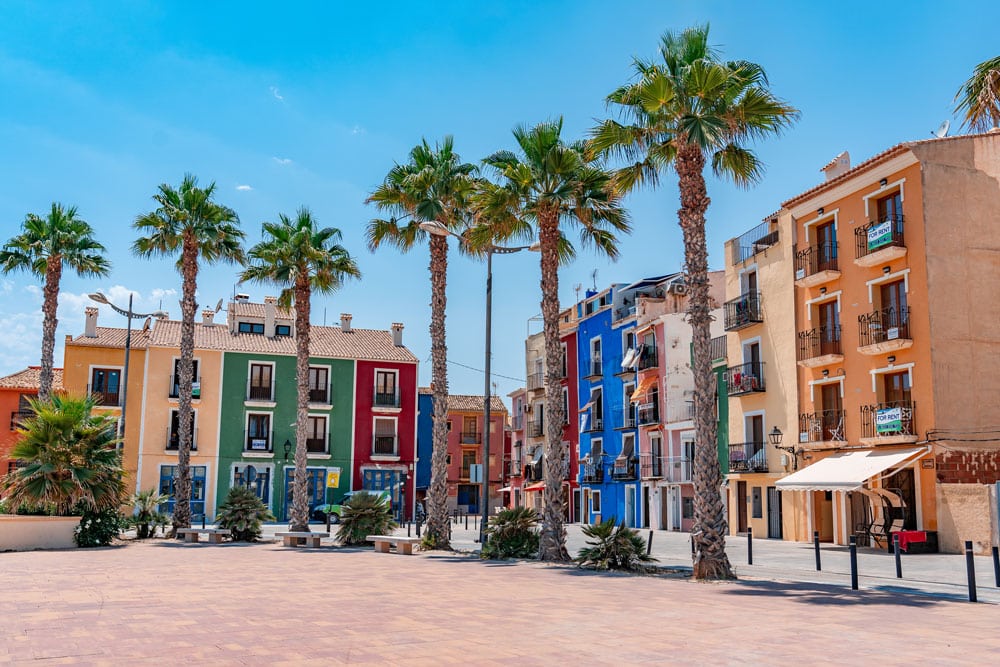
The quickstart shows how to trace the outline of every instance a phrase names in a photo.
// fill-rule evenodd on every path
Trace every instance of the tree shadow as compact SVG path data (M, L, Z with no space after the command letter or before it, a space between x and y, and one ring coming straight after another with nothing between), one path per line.
M856 591L840 586L826 584L751 580L744 580L721 582L727 585L719 589L720 593L727 595L755 597L760 596L783 597L795 602L807 604L832 606L877 605L915 607L919 608L936 606L944 599L952 600L959 599L955 596L944 594L931 594L921 590L895 586L881 586L866 588Z

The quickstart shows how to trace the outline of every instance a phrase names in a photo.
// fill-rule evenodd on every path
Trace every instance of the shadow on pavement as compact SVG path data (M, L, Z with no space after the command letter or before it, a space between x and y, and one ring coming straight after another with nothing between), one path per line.
M899 587L884 587L855 591L839 586L810 583L798 583L752 580L735 580L727 583L729 587L719 588L723 595L784 597L794 601L806 604L839 606L860 605L885 605L915 607L928 607L937 605L941 601L934 599L923 591L903 589ZM952 598L950 596L934 596Z

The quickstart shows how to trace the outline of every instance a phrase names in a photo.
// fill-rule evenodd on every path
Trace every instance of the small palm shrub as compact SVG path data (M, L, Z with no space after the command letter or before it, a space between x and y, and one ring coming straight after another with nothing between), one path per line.
M155 536L157 528L164 528L169 522L169 516L159 511L160 505L167 500L167 497L161 494L155 488L136 493L132 499L136 514L130 520L130 524L136 528L136 536L139 540Z
M365 538L369 535L385 535L390 533L397 525L393 518L390 505L380 497L369 493L361 492L353 495L344 507L341 516L337 536L338 540L345 545L357 545L366 544Z
M216 521L219 528L229 529L232 541L254 542L261 536L261 526L263 522L276 520L274 516L260 498L249 488L242 486L235 486L230 489L224 502L219 506Z
M613 517L598 524L584 526L582 531L588 539L587 546L580 550L575 560L580 566L600 570L638 571L644 569L643 563L657 560L646 554L646 540L636 531L625 526L624 520L618 525Z
M78 547L97 547L109 545L127 526L127 521L119 512L117 508L110 508L101 510L83 509L80 522L74 532L74 540Z
M486 542L481 551L481 559L536 558L539 549L538 516L534 509L527 507L517 507L503 510L490 519L486 532Z

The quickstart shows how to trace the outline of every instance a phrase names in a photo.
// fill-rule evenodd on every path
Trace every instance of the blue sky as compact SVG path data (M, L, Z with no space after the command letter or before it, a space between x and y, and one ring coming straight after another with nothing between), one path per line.
M279 8L244 2L95 2L27 3L7 0L0 8L0 237L14 236L26 212L45 212L53 200L77 205L107 248L115 269L108 280L63 279L59 335L82 333L86 293L100 288L121 301L133 290L141 308L162 306L178 317L179 279L170 262L137 260L129 255L133 217L152 208L151 196L160 182L178 183L186 171L219 185L219 201L236 209L252 243L260 239L260 223L308 204L322 223L341 228L364 273L363 280L314 303L314 323L351 311L355 327L386 328L395 320L406 323L405 342L425 362L429 356L427 250L367 252L362 233L373 213L363 199L422 136L432 141L452 133L461 156L470 162L512 144L511 127L563 115L567 139L580 137L605 113L604 96L629 77L632 56L652 56L662 32L710 21L712 40L727 57L754 60L766 66L775 92L802 110L802 120L784 136L757 147L769 170L763 183L748 192L710 181L709 239L712 268L721 268L723 241L753 226L786 199L820 181L819 168L841 150L849 150L855 163L900 141L924 138L952 113L952 96L976 63L996 55L1000 3L590 2L288 3ZM598 286L678 270L681 258L676 181L668 176L657 190L636 193L628 199L635 231L621 241L621 259L615 264L586 251L560 275L563 303L572 302L574 284L589 284L596 268ZM494 274L494 379L504 395L519 384L500 375L523 378L523 338L539 306L537 254L498 257ZM453 393L481 393L483 385L482 366L484 266L452 253L448 311L450 380ZM40 345L40 288L29 275L0 276L0 375L38 362ZM226 266L203 269L199 302L210 305L234 291L235 269ZM123 320L102 312L102 324L123 326ZM429 363L421 363L421 383L430 382ZM259 300L265 289L241 287Z

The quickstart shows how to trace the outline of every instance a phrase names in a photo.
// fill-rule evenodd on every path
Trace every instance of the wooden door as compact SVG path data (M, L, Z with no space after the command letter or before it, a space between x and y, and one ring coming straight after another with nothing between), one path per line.
M748 524L747 521L747 483L744 481L737 481L737 511L738 515L737 530L738 533L746 533Z

